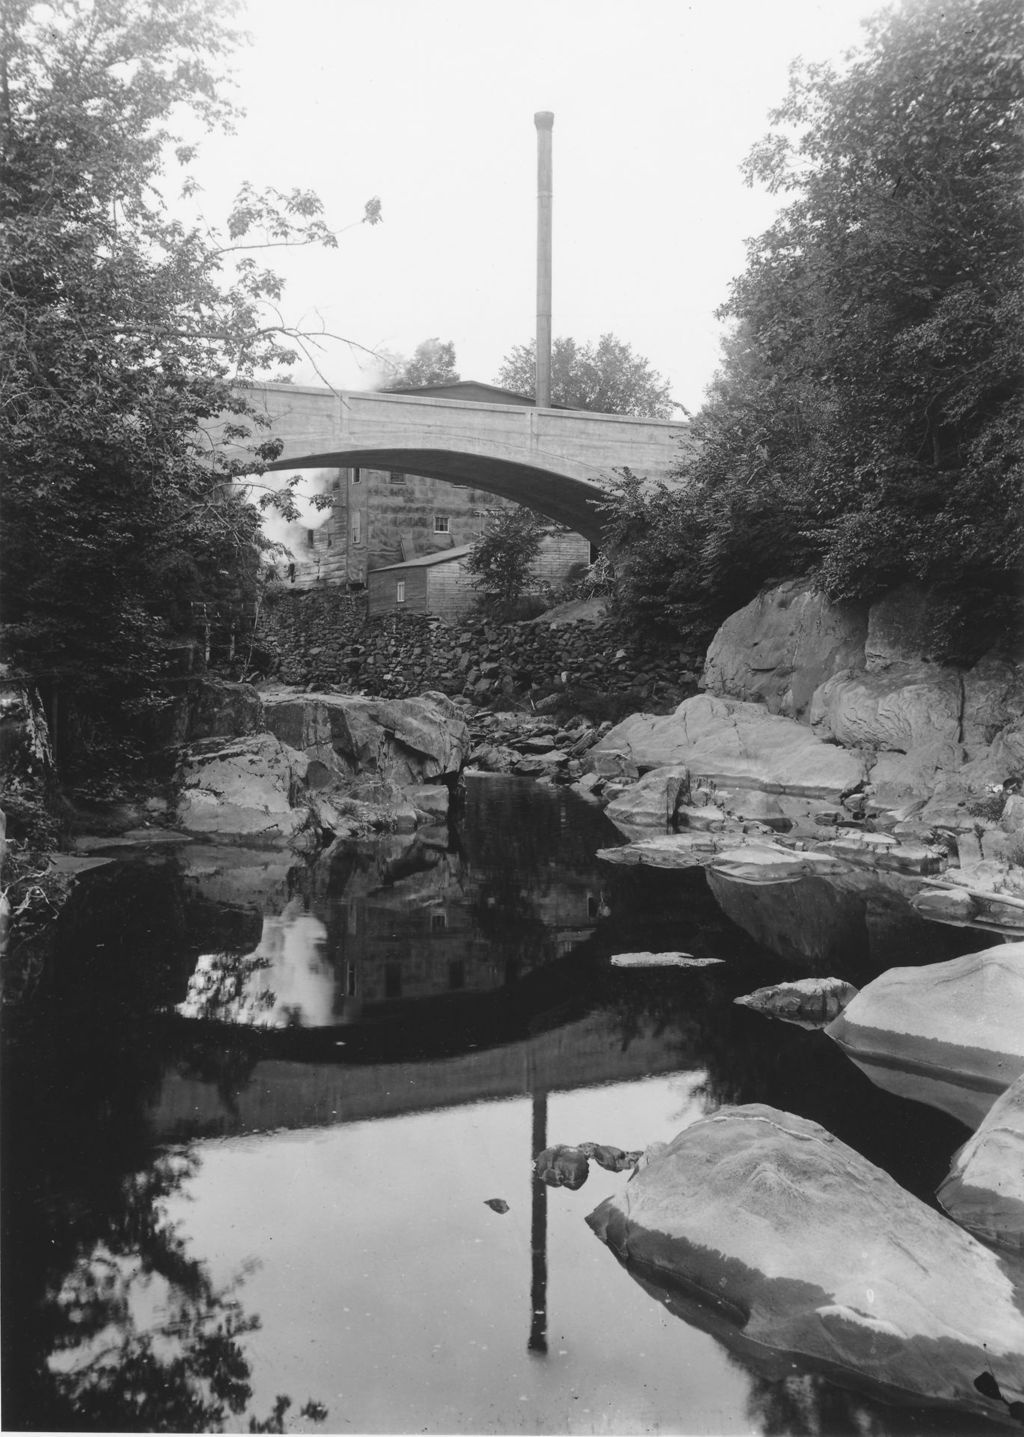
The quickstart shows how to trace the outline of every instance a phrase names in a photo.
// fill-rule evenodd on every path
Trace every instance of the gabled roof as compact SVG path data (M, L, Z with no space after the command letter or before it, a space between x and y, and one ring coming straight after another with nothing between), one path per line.
M492 402L531 407L535 407L535 401L531 396L522 394L480 381L472 380L458 380L438 384L418 386L385 386L381 392L401 395L459 399L472 402L475 396L480 402ZM564 408L564 406L555 404L551 408Z
M436 552L415 557L398 563L380 566L369 571L373 573L396 570L403 570L436 565L454 560L465 558L473 548L473 544L469 543Z

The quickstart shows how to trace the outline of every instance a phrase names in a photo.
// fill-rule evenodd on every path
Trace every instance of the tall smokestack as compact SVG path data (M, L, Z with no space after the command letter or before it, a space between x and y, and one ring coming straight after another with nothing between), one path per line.
M552 133L554 118L553 112L541 111L534 115L538 141L537 280L536 384L534 401L538 407L551 407L552 310Z

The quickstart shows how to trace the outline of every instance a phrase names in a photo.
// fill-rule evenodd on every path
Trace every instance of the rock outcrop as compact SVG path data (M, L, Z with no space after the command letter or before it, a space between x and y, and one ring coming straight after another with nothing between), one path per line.
M336 694L283 694L270 692L264 696L264 719L266 728L288 746L304 753L311 764L323 765L323 787L330 777L339 779L374 778L401 785L427 783L458 775L468 750L468 732L461 710L443 695L428 694L398 701Z
M970 810L1008 784L1007 795L1024 774L1024 665L1000 654L988 654L967 671L941 666L934 653L937 611L928 594L909 584L867 607L835 606L792 581L767 591L726 621L709 647L701 685L717 697L762 701L769 711L803 719L822 737L863 753L869 770L866 792L869 810L882 813L916 795L930 801L925 819L967 828L976 814Z
M281 842L314 849L327 838L359 835L376 830L410 831L420 822L434 823L446 814L448 785L456 781L468 748L468 731L460 710L444 696L429 694L406 700L382 700L336 695L300 695L278 692L267 694L261 711L268 730L235 738L205 740L183 751L177 775L177 822L186 832L256 843Z
M215 737L237 737L261 731L264 726L260 694L254 685L244 682L235 682L207 676L191 677L158 724L158 741L167 746L180 746Z
M995 1103L976 1132L956 1154L949 1173L937 1191L937 1196L945 1211L957 1222L983 1240L1004 1246L1016 1252L1024 1252L1024 1076L1017 1079Z
M951 923L973 922L1015 935L1024 927L1024 664L992 652L965 672L935 662L936 607L923 591L908 585L867 608L832 605L794 581L766 592L725 622L709 648L702 682L708 693L686 700L670 715L633 714L604 735L587 758L593 779L587 790L608 804L608 815L626 836L697 826L690 816L704 803L725 816L720 830L740 843L755 842L772 829L797 847L824 847L846 865L878 873L935 877L970 894L930 895L919 911Z
M997 1256L815 1123L764 1105L723 1110L692 1125L641 1164L635 1176L587 1217L590 1227L668 1308L716 1334L726 1345L741 1351L781 1354L809 1366L877 1385L878 1390L1005 1418L1006 1406L979 1391L974 1379L989 1372L1010 1401L1024 1397L1024 1314L1013 1282Z

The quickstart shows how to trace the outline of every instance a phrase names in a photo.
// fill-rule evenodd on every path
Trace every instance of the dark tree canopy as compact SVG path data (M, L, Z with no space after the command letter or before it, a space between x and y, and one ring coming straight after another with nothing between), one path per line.
M789 198L774 225L748 245L748 263L722 312L736 323L721 370L693 427L700 447L682 503L691 516L689 600L704 604L713 619L753 596L761 584L787 574L809 575L834 599L869 597L906 579L922 582L990 631L1012 628L1020 596L1024 515L1020 412L1024 262L1020 180L1024 167L1024 14L1016 0L955 0L946 6L907 0L867 23L865 45L841 67L797 65L768 137L749 156L748 177Z
M77 695L106 695L112 710L145 699L166 667L169 642L189 631L196 605L243 604L252 593L262 543L257 512L224 483L274 456L237 386L289 364L304 338L284 327L274 308L283 286L259 256L269 247L334 242L314 194L240 191L222 233L171 217L162 198L179 166L186 192L193 149L171 131L173 120L194 130L229 124L232 111L220 94L226 59L236 44L230 0L62 0L43 7L24 0L0 0L0 156L2 348L0 375L0 451L3 455L4 639L6 655L32 672L63 676ZM231 462L217 449L222 437L248 440L252 457ZM210 422L227 412L238 420L223 436Z
M552 345L551 402L565 407L599 412L651 417L670 418L677 407L670 399L668 385L643 357L634 353L630 345L606 332L597 343L581 344L573 338L560 337ZM535 393L536 363L536 342L515 346L505 358L495 383L512 391L531 396Z
M442 342L435 337L420 342L411 358L397 362L395 373L386 381L385 389L416 387L441 384L458 381L460 376L456 366L455 346L452 341Z

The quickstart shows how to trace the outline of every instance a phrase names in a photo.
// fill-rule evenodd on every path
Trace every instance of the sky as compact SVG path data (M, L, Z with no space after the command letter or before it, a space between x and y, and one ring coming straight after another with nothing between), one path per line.
M243 0L242 23L252 39L231 65L245 114L233 135L207 137L197 171L206 219L222 220L240 183L315 189L339 241L337 250L299 250L267 255L287 281L283 309L289 322L330 329L353 343L335 343L293 372L296 381L368 389L380 380L380 365L366 349L408 355L427 337L454 342L461 377L495 382L504 356L535 333L537 110L553 111L553 332L587 342L608 331L630 344L669 383L671 397L693 412L717 369L723 327L714 315L744 263L746 239L768 227L779 201L745 187L739 167L786 91L791 60L836 60L862 39L861 20L881 8L879 0L527 0L508 5L476 0ZM383 223L359 224L366 200L381 199Z

